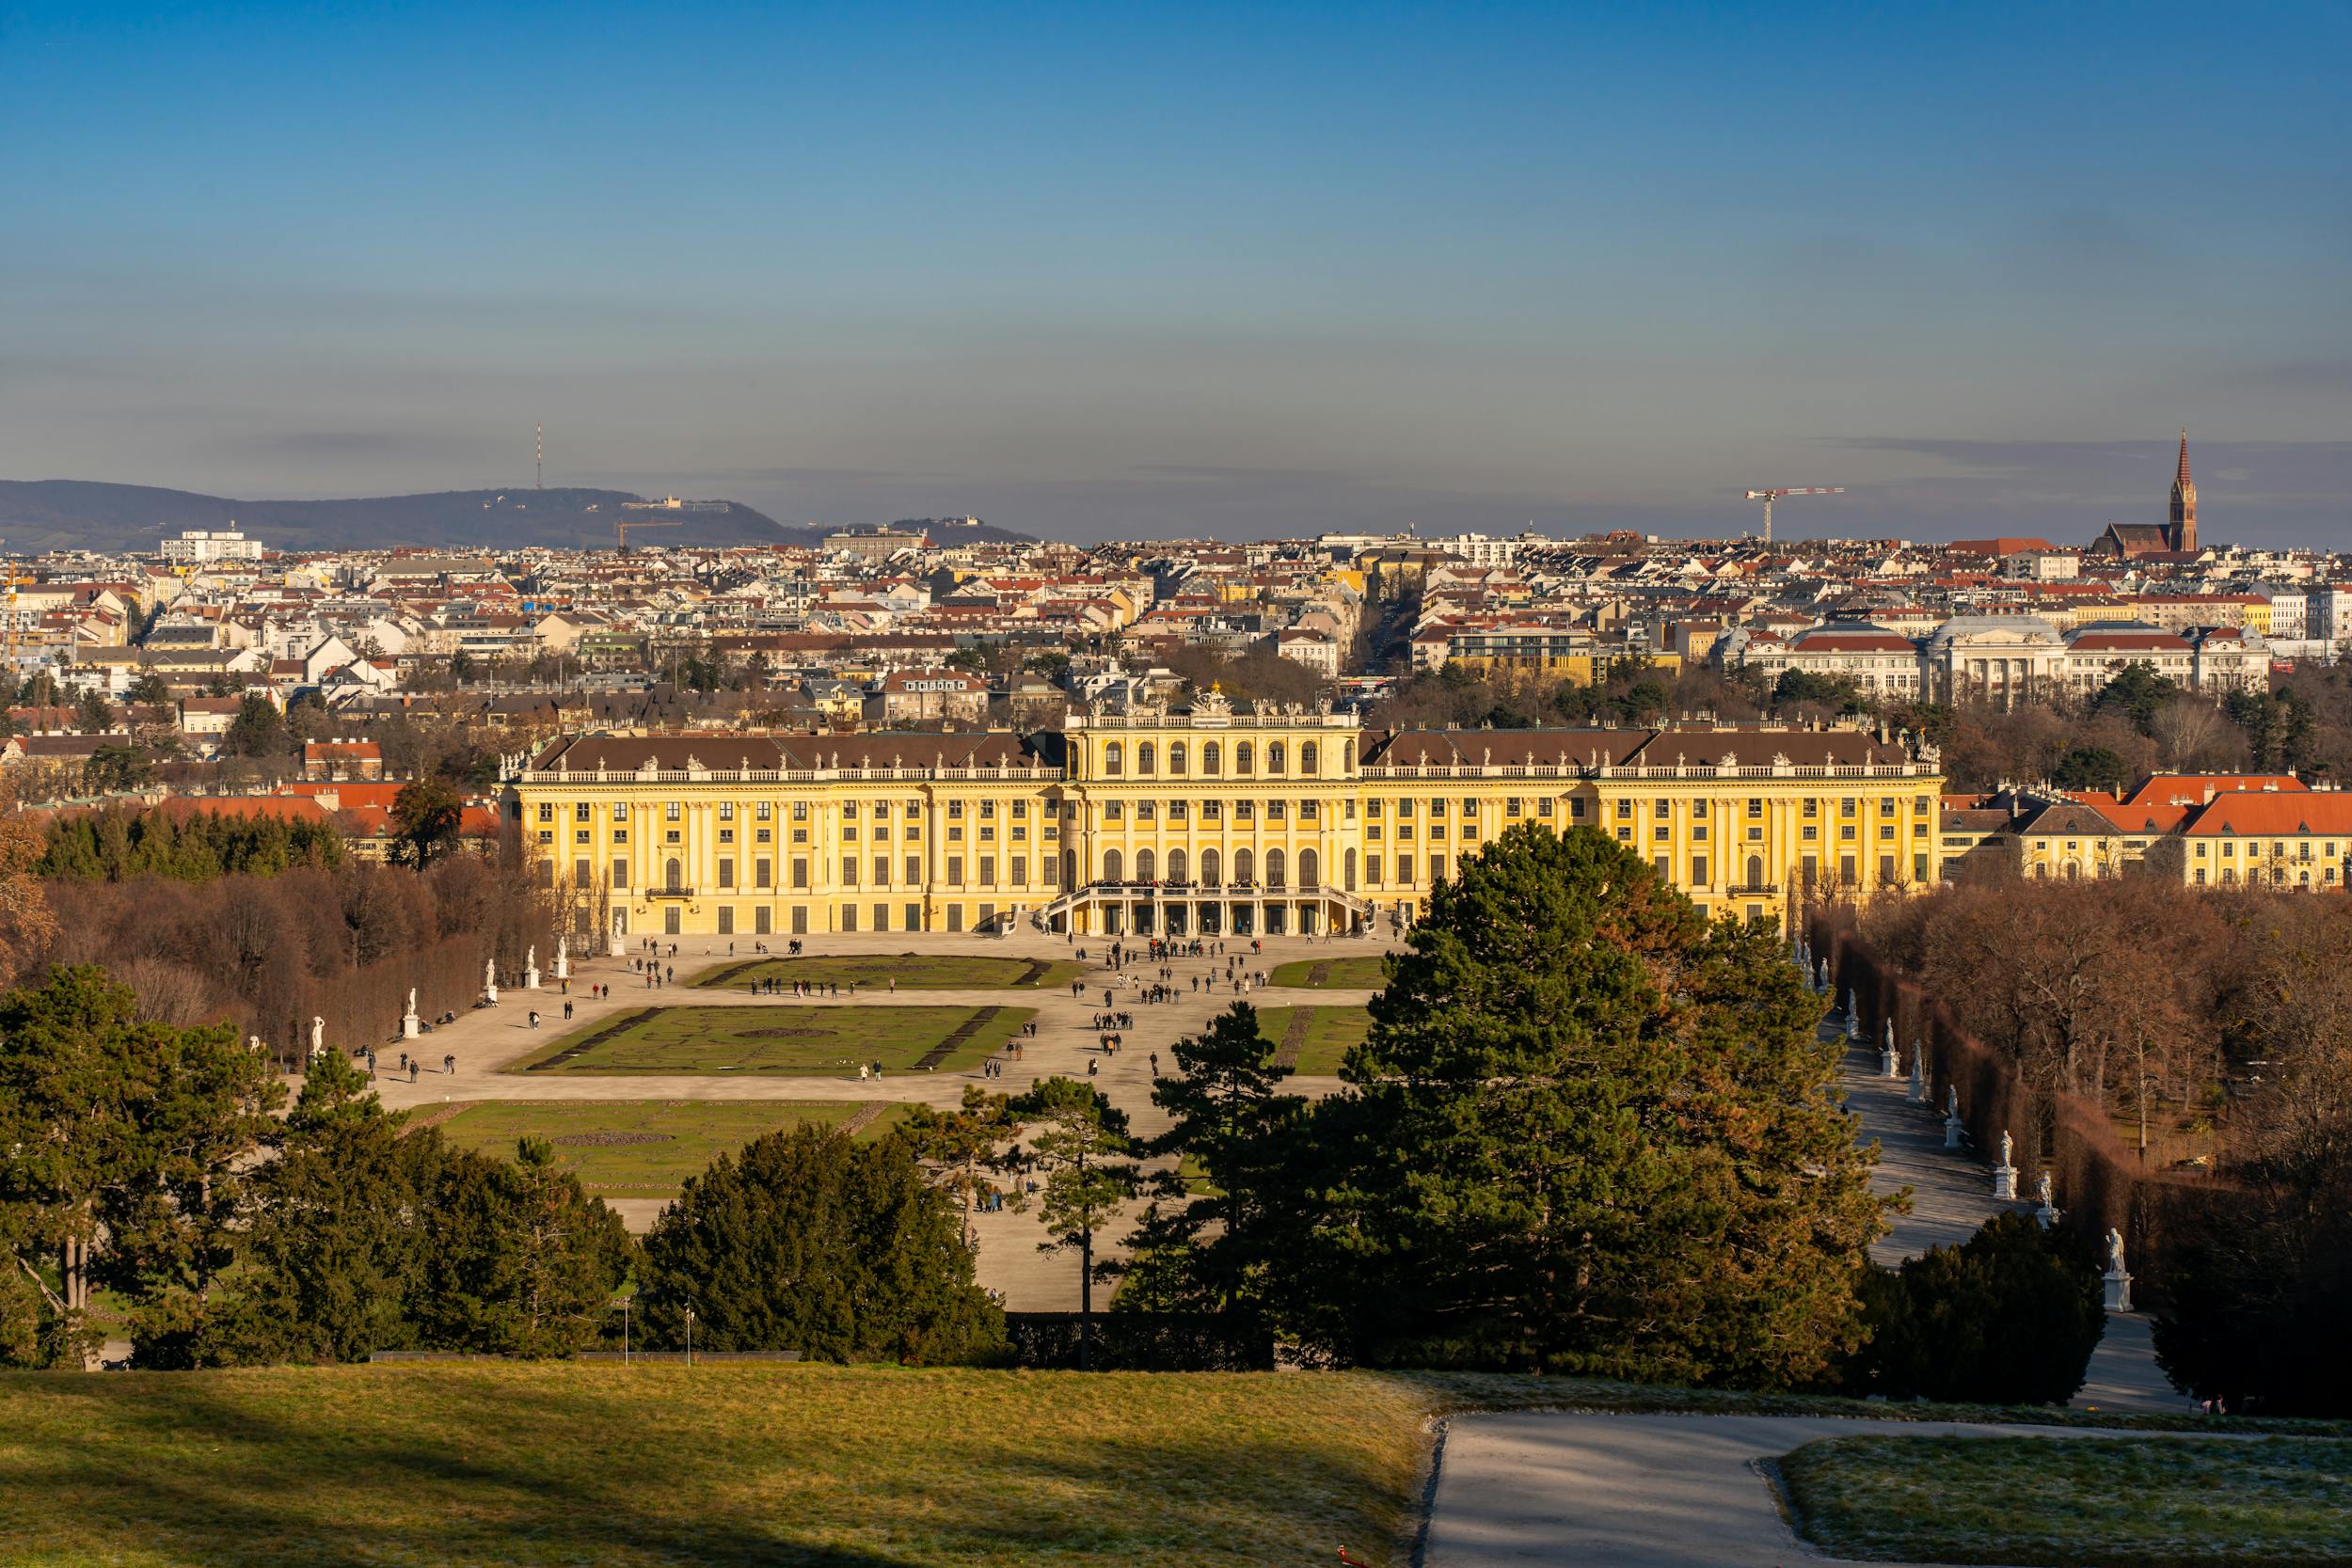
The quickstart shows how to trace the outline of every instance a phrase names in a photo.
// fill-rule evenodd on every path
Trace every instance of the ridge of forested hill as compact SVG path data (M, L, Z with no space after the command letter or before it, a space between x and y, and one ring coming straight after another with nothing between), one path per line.
M723 502L724 511L691 509L624 512L623 503L644 499L624 491L580 488L463 490L397 496L310 500L242 500L158 487L69 480L0 481L0 538L11 555L77 547L112 552L155 550L159 541L191 529L218 530L234 525L268 548L297 551L422 546L480 548L612 546L615 523L625 519L678 523L634 541L645 545L819 545L826 531L785 525L741 503Z

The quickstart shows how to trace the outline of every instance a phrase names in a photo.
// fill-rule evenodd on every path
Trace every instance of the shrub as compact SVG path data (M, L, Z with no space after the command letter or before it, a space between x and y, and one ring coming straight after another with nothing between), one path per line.
M1838 1368L1836 1386L1851 1394L2007 1404L2064 1403L2081 1386L2090 1356L2104 1332L2105 1317L2095 1247L2068 1229L2042 1231L2030 1218L2013 1213L1997 1215L1958 1248L1934 1247L1893 1273L1868 1268L1859 1287L1868 1339Z

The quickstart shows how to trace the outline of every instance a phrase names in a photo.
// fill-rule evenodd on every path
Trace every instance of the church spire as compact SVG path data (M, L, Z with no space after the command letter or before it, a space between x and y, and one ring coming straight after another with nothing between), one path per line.
M2169 516L2167 530L2169 547L2175 551L2193 552L2197 550L2197 491L2191 473L2185 426L2181 433L2176 476L2169 497Z

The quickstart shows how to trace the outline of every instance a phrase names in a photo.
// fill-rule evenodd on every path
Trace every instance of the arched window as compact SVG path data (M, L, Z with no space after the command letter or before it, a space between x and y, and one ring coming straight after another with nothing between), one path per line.
M1763 863L1761 856L1752 855L1747 858L1746 885L1750 890L1760 890L1764 887Z
M1222 751L1219 743L1212 741L1203 744L1202 752L1202 765L1204 776L1217 776L1221 772Z
M1169 771L1172 776L1183 776L1186 770L1187 757L1185 745L1182 741L1171 743L1168 753Z
M2079 879L2079 866L2074 863L2069 861L2064 867L2065 879L2072 881Z
M1236 883L1247 884L1254 880L1255 867L1253 851L1246 847L1235 850L1233 863L1233 879Z
M1344 886L1346 891L1355 892L1358 884L1358 851L1351 847L1344 851Z
M1156 861L1152 850L1146 848L1137 850L1136 858L1136 878L1138 882L1149 883L1155 879Z
M1115 884L1123 881L1123 860L1120 850L1113 848L1105 851L1103 858L1103 879L1106 882Z
M1122 743L1115 741L1106 744L1104 754L1104 770L1106 775L1117 776L1123 772L1124 749Z
M1146 741L1137 746L1137 772L1142 775L1152 775L1156 770L1156 754L1154 745Z
M1221 863L1219 853L1215 847L1202 850L1200 857L1200 879L1203 884L1212 887L1218 886Z
M1285 760L1285 752L1283 744L1279 741L1268 742L1266 752L1266 771L1272 775L1279 775L1284 771Z
M1301 849L1298 858L1299 886L1304 890L1315 892L1320 886L1318 851L1311 847Z
M1237 743L1235 753L1235 769L1237 774L1245 776L1252 774L1254 766L1254 749L1248 742Z
M1185 851L1181 848L1173 848L1168 854L1168 879L1170 883L1182 884L1186 881L1187 863Z
M683 889L681 862L675 857L667 860L665 866L665 890L675 894Z
M1282 849L1268 849L1265 856L1266 871L1265 880L1269 887L1279 889L1285 886L1285 857Z
M1310 777L1317 775L1319 752L1317 745L1312 742L1302 743L1300 751L1301 768L1302 774Z

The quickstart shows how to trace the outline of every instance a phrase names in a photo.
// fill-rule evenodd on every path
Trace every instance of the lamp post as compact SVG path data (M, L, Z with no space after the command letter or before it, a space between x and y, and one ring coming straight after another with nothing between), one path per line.
M684 1320L686 1330L686 1346L687 1365L690 1369L692 1365L692 1332L695 1315L691 1307L684 1307Z
M632 1296L625 1293L613 1298L613 1305L617 1305L624 1312L624 1367L630 1365L630 1333L629 1323Z

